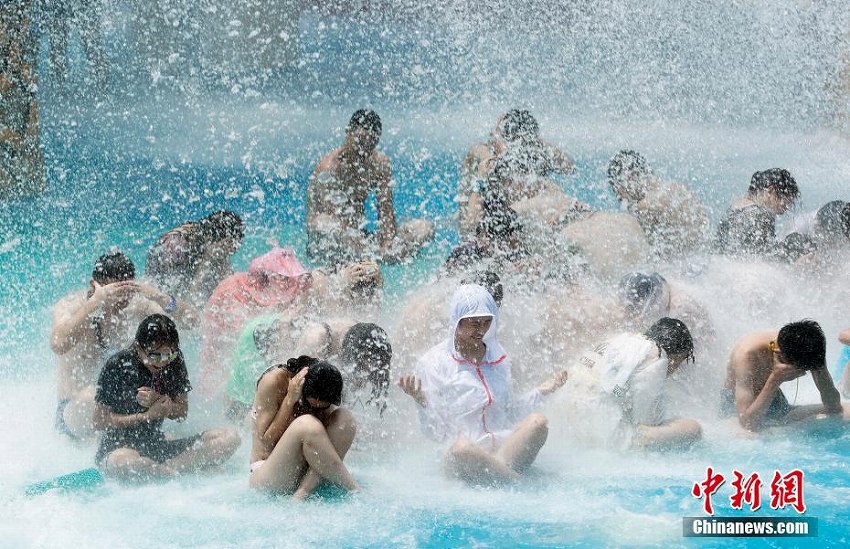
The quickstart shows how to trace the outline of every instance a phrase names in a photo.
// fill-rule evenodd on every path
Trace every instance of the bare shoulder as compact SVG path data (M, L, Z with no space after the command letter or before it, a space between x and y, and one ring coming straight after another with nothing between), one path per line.
M491 145L487 142L482 142L474 145L470 147L467 153L466 158L469 160L479 160L488 157L492 155L492 150Z
M54 304L53 309L54 317L60 317L72 314L80 308L87 300L86 292L82 291L78 291L63 297Z
M392 165L390 158L381 150L375 150L371 156L371 165L372 169L380 171L391 171Z
M776 331L759 331L748 334L740 339L735 345L730 353L730 365L737 368L754 362L763 354L768 345L776 336Z
M284 368L274 368L264 373L258 382L257 395L268 398L276 393L280 390L288 386L290 379L290 373Z
M339 149L334 149L321 158L314 171L314 175L324 172L330 172L338 170L339 158Z

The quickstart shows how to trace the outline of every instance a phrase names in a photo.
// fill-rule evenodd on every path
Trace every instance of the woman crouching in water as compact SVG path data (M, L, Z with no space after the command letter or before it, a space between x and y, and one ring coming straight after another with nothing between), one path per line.
M251 412L253 421L253 442L251 454L250 484L253 488L275 493L291 494L301 500L311 494L322 480L338 485L350 491L358 491L359 487L342 461L353 441L356 431L356 422L348 410L340 407L343 385L341 373L332 364L310 357L303 356L287 360L287 364L270 367L260 378Z

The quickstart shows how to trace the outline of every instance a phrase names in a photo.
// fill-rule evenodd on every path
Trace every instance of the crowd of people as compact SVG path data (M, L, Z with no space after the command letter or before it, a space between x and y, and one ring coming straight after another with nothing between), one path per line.
M220 210L166 232L151 246L142 279L128 256L114 249L94 261L89 289L64 297L55 307L51 344L60 370L55 428L68 437L87 441L99 434L96 462L113 479L143 480L205 469L228 460L240 445L240 429L251 429L250 487L305 499L324 481L354 492L361 489L344 462L363 422L384 422L392 390L411 397L425 435L443 445L446 473L472 485L499 485L517 480L532 464L549 436L549 418L540 411L555 392L583 397L573 403L609 420L604 443L626 449L685 449L702 438L701 422L672 412L666 390L669 381L710 354L729 353L725 382L712 390L721 414L735 416L742 429L755 431L824 414L844 419L850 409L842 405L839 388L850 398L850 377L845 371L837 388L826 366L826 337L818 322L807 318L770 330L744 334L732 349L719 349L714 320L688 284L662 269L704 253L810 268L846 261L850 247L850 204L837 200L789 222L783 235L776 224L802 194L787 169L756 171L743 198L734 201L713 235L707 211L691 188L656 175L640 152L621 150L609 161L608 182L622 210L603 212L569 195L553 176L574 171L573 158L541 138L539 124L528 110L512 109L500 117L488 141L472 146L460 169L457 228L463 242L450 253L437 278L408 295L395 325L382 316L383 264L409 261L434 237L432 220L395 218L391 160L378 148L383 124L375 111L360 109L349 120L342 145L319 160L306 190L308 255L314 269L305 268L292 248L276 247L250 261L247 272L234 272L230 262L246 231L239 214ZM164 421L187 418L190 381L178 331L200 333L199 389L225 409L232 424L174 440L163 432ZM785 398L780 385L810 373L822 403L796 407ZM527 337L526 353L510 354L502 344L501 318L519 326L509 337ZM514 311L508 296L534 296L541 325L534 331L525 311ZM370 196L377 202L377 221L369 223L365 205ZM838 338L850 345L847 329Z

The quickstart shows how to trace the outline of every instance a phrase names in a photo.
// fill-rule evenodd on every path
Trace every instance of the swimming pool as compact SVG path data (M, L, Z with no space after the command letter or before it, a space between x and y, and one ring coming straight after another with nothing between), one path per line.
M247 433L236 456L214 475L134 488L108 484L94 490L26 497L21 492L26 483L90 466L95 448L74 445L52 431L55 388L53 360L47 345L51 304L60 296L87 283L91 262L108 246L119 245L141 266L146 248L163 229L224 206L247 214L248 236L234 263L240 268L271 239L303 249L304 239L299 229L306 178L319 155L338 141L338 130L360 98L317 105L281 94L258 97L207 94L187 100L183 93L160 91L147 98L63 101L45 91L43 125L51 188L43 196L0 205L1 312L9 321L0 326L0 428L4 466L0 475L3 544L11 547L106 546L268 546L435 547L475 545L509 547L689 545L695 542L682 536L682 516L704 516L701 501L691 495L692 484L704 480L707 466L731 477L733 471L758 472L767 483L774 472L805 471L806 516L818 518L818 538L800 538L801 545L844 546L850 535L847 506L850 489L850 433L843 427L820 422L800 433L774 432L755 439L739 438L697 400L692 413L705 424L705 440L686 453L624 454L584 447L572 437L565 403L555 396L546 407L553 431L529 479L514 489L469 489L441 477L438 450L420 439L413 405L397 392L391 397L390 438L349 454L352 471L365 487L363 494L340 501L317 501L303 505L253 494L247 487ZM557 106L542 104L535 110L545 135L577 156L578 176L562 181L583 198L601 207L614 205L602 181L606 160L620 147L643 150L661 173L692 183L717 216L755 170L780 163L797 176L808 208L847 193L846 140L830 132L700 123L626 120L562 112ZM432 272L442 254L457 238L451 229L457 166L467 147L486 135L503 105L462 103L420 107L389 101L380 110L386 125L383 146L395 163L399 212L436 218L439 239L413 267L387 269L390 305ZM764 274L712 262L700 294L711 306L720 340L729 346L743 331L805 316L817 317L829 335L847 326L848 294L832 280L802 281L789 274ZM767 283L771 301L756 319L724 289L740 282ZM770 510L765 491L761 510L748 513L731 510L729 481L715 495L716 516L797 517L793 509ZM186 431L220 423L221 414L193 395ZM840 349L832 337L828 345L828 363L833 365ZM797 401L810 402L814 388L803 383ZM741 539L702 539L712 545L740 545ZM723 357L706 357L706 367L722 367ZM750 540L756 546L779 545L769 538Z

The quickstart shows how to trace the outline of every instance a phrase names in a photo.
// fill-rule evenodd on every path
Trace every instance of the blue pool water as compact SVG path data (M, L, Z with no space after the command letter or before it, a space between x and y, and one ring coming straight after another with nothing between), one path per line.
M139 488L108 483L93 490L25 497L22 490L30 483L91 466L94 448L71 443L52 430L55 395L54 362L47 344L51 304L67 292L86 286L92 261L108 246L118 245L142 266L147 248L163 230L216 209L229 208L244 213L249 233L234 262L241 269L273 240L303 250L304 188L317 157L339 141L339 129L362 100L378 106L385 122L383 148L395 162L397 212L436 219L438 238L412 266L384 268L388 283L388 327L407 321L393 315L404 294L429 278L457 237L451 226L459 164L467 147L486 136L503 106L498 86L488 88L488 102L439 73L439 91L455 90L451 103L427 98L428 81L411 79L385 99L374 97L386 79L359 63L356 82L329 86L318 101L292 94L299 88L289 80L257 97L219 90L193 95L184 90L140 88L137 75L115 74L120 84L107 101L89 96L63 98L46 79L42 91L42 124L50 187L44 195L0 205L0 384L0 510L0 546L17 547L279 546L410 547L483 546L487 547L740 546L744 540L682 538L682 516L702 516L702 502L690 494L710 466L730 478L733 470L760 474L767 485L774 471L804 470L807 517L818 518L818 538L795 540L753 539L748 546L846 546L850 541L850 430L822 420L797 433L779 431L748 439L714 417L713 409L696 399L689 413L704 424L705 440L685 453L628 455L581 445L572 435L563 394L552 398L544 410L551 422L551 436L527 481L512 489L469 489L442 477L438 449L421 440L413 405L399 392L392 394L388 428L395 435L373 447L355 448L346 460L367 490L355 497L300 504L253 494L247 487L248 433L235 457L212 475ZM692 184L716 218L756 169L783 164L798 177L807 209L837 197L848 198L847 140L831 132L807 126L768 128L727 120L637 120L566 107L571 89L564 82L563 97L533 100L544 135L576 156L578 174L561 182L579 197L600 207L615 207L603 181L606 159L623 146L643 150L660 172ZM719 348L727 349L741 333L807 316L818 319L830 335L847 326L850 294L833 280L802 282L790 274L740 270L718 261L710 264L699 291L718 325ZM344 74L345 47L346 26L328 30L312 19L304 23L305 52L334 54L310 58L306 88ZM760 316L750 316L730 287L753 280L767 284L771 300ZM750 513L731 510L729 480L714 497L716 515L796 517L795 510L770 510L764 489L762 510ZM175 429L189 432L221 423L221 412L192 395L189 421ZM394 49L388 75L402 71L422 40L396 34L386 39ZM712 393L725 356L701 358L695 393ZM357 27L357 54L379 51L381 32ZM817 399L812 383L803 382L791 399L801 404ZM462 52L444 49L422 63L436 65ZM827 363L834 364L841 348L831 336ZM522 355L522 340L506 332L516 357ZM521 306L523 297L510 295L505 307ZM113 58L128 55L113 44ZM398 373L411 365L394 364Z

